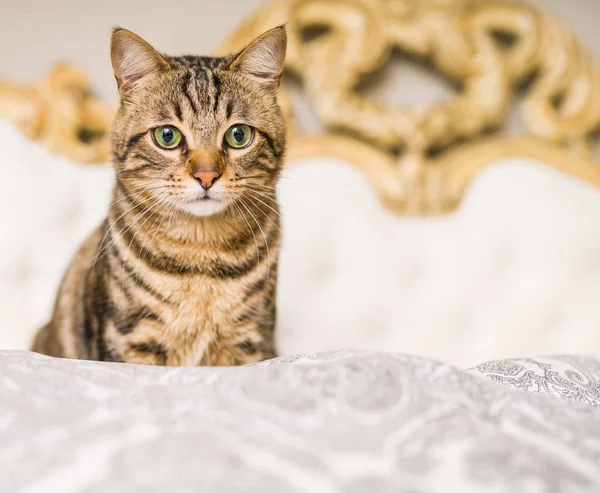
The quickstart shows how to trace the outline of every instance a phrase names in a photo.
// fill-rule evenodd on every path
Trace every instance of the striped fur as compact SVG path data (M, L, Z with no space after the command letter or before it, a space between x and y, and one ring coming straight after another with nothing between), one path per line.
M51 356L162 365L239 365L275 356L274 333L276 314L275 298L280 232L275 186L280 173L285 143L284 122L275 98L285 50L285 30L279 27L264 34L238 55L224 58L172 57L160 55L133 33L118 28L113 35L113 63L122 101L114 126L112 142L116 183L107 219L81 246L64 277L50 322L38 331L31 349ZM191 175L198 164L218 167L223 174L209 191L217 198L218 210L214 213L194 198L201 188ZM256 129L252 144L244 150L223 147L223 135L230 125L244 123ZM175 150L163 150L152 141L152 129L164 125L174 125L184 134L185 145Z

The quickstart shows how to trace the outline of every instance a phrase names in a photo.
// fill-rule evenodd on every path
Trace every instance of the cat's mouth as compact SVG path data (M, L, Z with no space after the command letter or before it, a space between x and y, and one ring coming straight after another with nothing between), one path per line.
M212 194L208 191L203 190L203 191L192 194L189 194L186 198L185 203L209 202L213 201L216 202L221 202L221 200L217 198Z
M217 213L223 210L227 207L226 201L218 199L211 195L210 192L203 191L189 197L177 207L182 210L196 216L209 216Z

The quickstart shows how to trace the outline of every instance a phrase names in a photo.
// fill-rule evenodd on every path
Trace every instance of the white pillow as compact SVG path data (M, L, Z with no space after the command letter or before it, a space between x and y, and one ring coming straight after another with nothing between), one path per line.
M393 216L381 207L365 180L346 163L323 158L296 163L285 172L279 188L283 211L283 241L278 298L278 339L282 354L337 349L374 349L403 352L433 357L463 366L489 359L548 353L600 353L600 190L525 159L504 160L488 168L476 180L457 215L438 218L410 219ZM4 191L0 196L0 348L26 349L36 328L48 320L60 278L79 243L105 217L113 179L110 167L77 165L52 154L21 136L11 125L0 121L0 170Z
M51 153L27 139L8 123L0 119L0 181L2 188L0 201L0 349L28 349L34 332L49 319L56 292L63 274L78 245L104 218L109 202L113 180L111 167L79 165Z
M487 168L476 178L457 214L435 218L401 218L385 212L361 175L345 163L326 158L298 163L286 173L293 179L281 181L281 198L286 215L279 290L279 340L282 353L352 348L397 351L433 357L465 367L484 360L559 353L600 353L600 190L528 159L504 159Z

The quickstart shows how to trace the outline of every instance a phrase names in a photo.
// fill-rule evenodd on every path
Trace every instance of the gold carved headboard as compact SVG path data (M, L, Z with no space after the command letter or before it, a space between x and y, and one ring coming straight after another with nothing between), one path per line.
M517 156L533 158L600 187L600 167L594 160L595 134L600 124L600 73L597 65L566 28L533 7L503 0L288 0L265 7L228 39L219 50L223 53L236 51L254 37L271 27L286 22L289 36L287 69L300 79L304 93L325 130L317 134L302 130L295 117L285 81L280 96L289 124L289 162L305 157L327 156L340 157L363 172L385 204L400 214L438 214L455 209L472 178L484 165L503 157ZM38 83L24 88L0 81L0 113L16 123L28 136L42 142L54 151L81 162L108 162L108 130L115 108L92 98L84 75L74 67L60 66ZM451 99L426 107L393 108L362 95L357 89L363 80L389 62L395 49L424 60L459 88ZM523 130L511 137L506 130L507 115L517 107L523 122Z

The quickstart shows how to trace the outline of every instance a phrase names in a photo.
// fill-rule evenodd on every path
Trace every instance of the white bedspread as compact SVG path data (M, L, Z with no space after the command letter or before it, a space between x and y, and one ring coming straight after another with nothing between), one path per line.
M283 358L252 367L230 368L166 368L55 359L31 353L0 351L0 491L58 493L204 492L409 493L560 493L600 492L600 359L564 357L489 362L466 371L425 359L395 354L341 352Z

